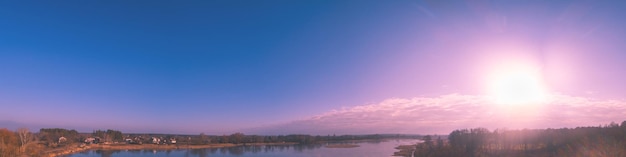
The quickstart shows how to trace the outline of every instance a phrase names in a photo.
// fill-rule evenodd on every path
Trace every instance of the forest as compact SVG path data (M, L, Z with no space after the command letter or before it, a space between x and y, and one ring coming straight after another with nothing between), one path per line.
M521 156L546 157L550 156L577 157L611 157L626 156L626 120L620 124L614 123L602 126L550 129L530 129L516 130L498 129L491 131L484 128L462 129L452 131L448 136L448 140L440 139L433 139L432 136L424 136L422 143L417 144L414 154L415 157L484 157L501 156L514 157Z

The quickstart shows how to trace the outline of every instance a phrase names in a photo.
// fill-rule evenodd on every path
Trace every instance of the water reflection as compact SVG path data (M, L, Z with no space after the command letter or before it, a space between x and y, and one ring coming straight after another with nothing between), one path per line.
M147 150L96 150L84 152L72 155L69 157L131 157L146 156L165 157L174 156L197 157L219 156L228 157L235 156L239 157L260 156L273 156L277 157L298 156L384 156L390 156L396 150L394 149L397 145L406 144L411 144L415 142L415 140L389 140L387 141L379 140L377 141L352 141L325 143L318 144L296 145L273 145L261 146L251 145L234 147L220 148L194 149L170 150L155 150L151 149ZM326 148L325 146L331 144L349 144L360 145L360 147L352 148Z

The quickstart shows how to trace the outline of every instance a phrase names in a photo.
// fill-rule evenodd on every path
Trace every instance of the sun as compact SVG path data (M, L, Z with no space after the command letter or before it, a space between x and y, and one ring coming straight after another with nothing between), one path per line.
M489 84L489 92L491 97L497 104L510 105L528 105L537 104L545 102L548 96L546 87L543 80L540 72L528 66L504 66L490 77Z

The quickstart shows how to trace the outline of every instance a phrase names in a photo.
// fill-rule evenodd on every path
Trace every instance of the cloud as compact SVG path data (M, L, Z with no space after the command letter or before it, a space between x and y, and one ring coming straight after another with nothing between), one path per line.
M401 133L446 134L455 129L481 127L492 129L501 128L515 129L530 128L554 128L584 126L593 126L626 120L626 105L625 101L609 100L596 100L588 98L563 95L553 95L548 103L539 105L511 106L495 104L486 96L451 94L437 97L418 97L409 99L395 98L385 100L379 103L359 106L335 110L305 119L277 125L260 127L248 131L253 133L268 134L286 134L295 133L318 134L360 134L383 133Z

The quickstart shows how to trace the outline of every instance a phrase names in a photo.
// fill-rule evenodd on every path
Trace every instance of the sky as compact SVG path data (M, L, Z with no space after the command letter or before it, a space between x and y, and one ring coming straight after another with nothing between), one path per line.
M95 129L111 129L139 133L227 134L239 131L248 134L283 134L298 133L321 134L411 133L435 133L446 134L455 129L471 127L504 128L531 128L595 126L626 120L626 20L626 3L621 1L582 1L578 0L548 1L473 0L465 1L413 0L379 1L354 0L340 1L298 1L284 0L256 1L237 0L197 1L0 1L0 128L30 127L33 131L43 127L57 127L89 132Z

